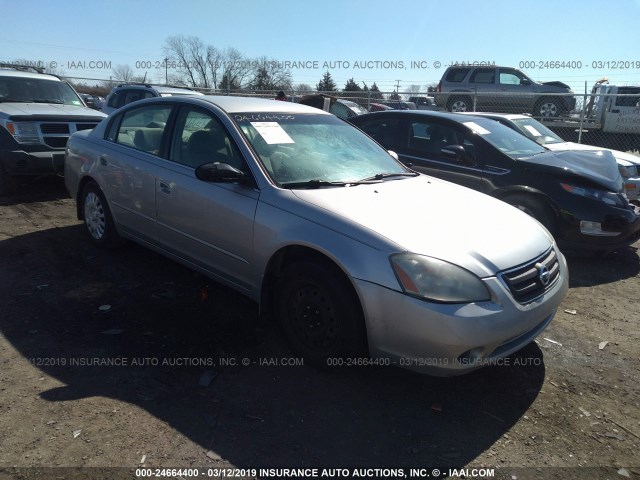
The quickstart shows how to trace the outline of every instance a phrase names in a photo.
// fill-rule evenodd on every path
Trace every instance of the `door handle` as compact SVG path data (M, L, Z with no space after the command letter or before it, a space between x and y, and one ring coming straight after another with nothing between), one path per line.
M100 155L99 160L101 165L106 166L108 165L107 159L105 155Z
M170 195L172 192L172 190L170 186L167 182L163 181L160 181L159 183L159 187L163 194L164 193Z

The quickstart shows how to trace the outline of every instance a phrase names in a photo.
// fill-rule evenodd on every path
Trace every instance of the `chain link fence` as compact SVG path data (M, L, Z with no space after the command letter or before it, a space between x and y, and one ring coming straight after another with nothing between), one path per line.
M310 96L330 97L331 112L344 118L363 113L388 109L412 109L457 112L490 112L526 115L536 120L562 140L629 152L640 155L640 87L616 86L605 84L597 84L589 90L585 83L584 93L519 93L498 91L494 92L423 92L409 93L370 91L336 91L324 92L289 89L284 91L288 101L297 102L302 101L323 108L322 101L308 101ZM241 96L275 99L279 90L253 90L205 89L193 88L206 94ZM532 129L528 131L542 137L542 127ZM84 83L89 79L70 79Z

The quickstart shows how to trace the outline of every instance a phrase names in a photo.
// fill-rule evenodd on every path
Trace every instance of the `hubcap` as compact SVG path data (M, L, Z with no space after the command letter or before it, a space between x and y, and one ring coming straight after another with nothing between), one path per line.
M542 117L553 117L557 116L557 108L555 104L553 103L546 103L542 104L540 109L540 113Z
M332 301L324 290L314 285L310 285L299 288L292 297L290 303L291 325L295 334L304 345L316 350L326 350L334 344L338 336L336 313Z
M467 106L465 102L460 100L456 101L452 104L452 112L466 112L467 110Z
M100 199L94 192L89 192L85 198L84 207L84 212L85 224L91 236L97 240L101 240L105 233L106 225L104 209Z

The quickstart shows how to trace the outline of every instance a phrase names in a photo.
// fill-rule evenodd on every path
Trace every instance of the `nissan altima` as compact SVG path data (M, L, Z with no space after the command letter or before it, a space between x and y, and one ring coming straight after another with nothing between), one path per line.
M314 365L334 365L337 359L403 367L440 375L461 374L516 352L547 328L568 289L567 265L549 232L527 214L491 197L411 170L356 128L330 114L311 107L262 99L203 96L148 99L121 107L93 130L73 134L66 150L65 181L90 240L99 247L114 248L126 239L135 241L239 291L258 303L262 314L279 321L293 350Z

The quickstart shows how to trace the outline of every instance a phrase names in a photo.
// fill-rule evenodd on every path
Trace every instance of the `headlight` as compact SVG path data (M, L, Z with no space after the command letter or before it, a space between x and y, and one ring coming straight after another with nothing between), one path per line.
M477 276L466 270L453 264L436 259L419 255L406 253L392 255L390 259L391 265L404 292L410 295L437 302L450 303L464 303L486 301L491 297L488 290L484 284Z
M27 144L40 143L40 139L37 126L35 123L7 122L5 127L18 143Z
M621 196L616 193L590 188L561 183L561 185L564 190L573 194L600 201L612 206L624 207L625 205Z

